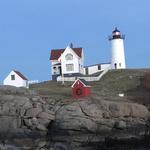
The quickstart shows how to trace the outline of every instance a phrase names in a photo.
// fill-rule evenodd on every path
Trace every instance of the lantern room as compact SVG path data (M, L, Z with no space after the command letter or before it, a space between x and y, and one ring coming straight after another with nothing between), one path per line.
M113 39L121 38L121 36L120 32L117 28L117 26L114 31L112 33Z
M113 30L112 35L109 36L109 39L110 41L116 39L125 39L125 35L122 35L120 31L119 31L117 27L115 27L114 32Z

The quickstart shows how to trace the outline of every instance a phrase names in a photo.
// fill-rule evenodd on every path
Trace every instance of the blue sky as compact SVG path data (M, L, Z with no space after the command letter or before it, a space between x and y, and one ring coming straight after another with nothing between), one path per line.
M74 47L83 47L85 55L85 65L108 62L110 61L110 45L108 37L116 25L122 33L126 35L125 46L126 62L128 68L150 68L150 16L150 0L124 0L126 1L116 0L111 1L109 0L0 0L0 49L1 53L0 58L0 84L7 74L13 69L19 70L31 80L39 79L40 81L49 80L51 75L49 58L50 50L56 48L65 48L71 41L74 45Z

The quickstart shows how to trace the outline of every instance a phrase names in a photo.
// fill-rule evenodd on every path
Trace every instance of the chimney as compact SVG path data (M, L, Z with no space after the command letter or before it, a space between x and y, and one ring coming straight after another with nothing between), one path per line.
M73 43L70 43L70 48L73 48Z

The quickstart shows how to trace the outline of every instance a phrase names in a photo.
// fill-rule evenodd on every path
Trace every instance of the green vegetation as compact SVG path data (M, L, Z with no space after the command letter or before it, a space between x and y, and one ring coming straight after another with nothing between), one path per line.
M69 82L65 82L65 86L64 84L63 86L61 82L49 81L45 81L47 82L37 83L39 84L34 84L30 86L30 89L33 90L37 91L39 95L44 96L48 96L52 98L58 99L71 98L71 87L72 83Z
M108 72L105 76L103 76L101 80L97 82L94 82L91 84L93 88L93 93L100 95L104 95L108 94L111 95L115 95L121 93L123 93L135 88L140 85L140 79L144 76L146 72L150 72L150 70L146 70L136 69L135 70L131 69L125 70L112 70Z
M105 75L104 75L100 81L90 82L89 84L91 85L92 91L91 98L98 98L103 97L103 99L116 100L123 100L121 99L128 100L133 99L133 97L139 99L141 99L143 95L143 94L147 95L147 91L144 92L146 93L143 93L144 91L138 88L141 86L141 79L146 73L150 73L150 69L127 69L125 70L111 70ZM71 88L72 82L65 82L65 86L64 84L63 86L61 82L58 83L54 81L48 81L37 84L31 85L30 89L35 90L37 91L39 95L46 96L60 100L61 99L68 99L68 100L72 98L71 93ZM124 93L126 95L123 97L119 97L118 94L120 93ZM150 96L148 93L148 97ZM140 94L141 92L142 94L142 95Z

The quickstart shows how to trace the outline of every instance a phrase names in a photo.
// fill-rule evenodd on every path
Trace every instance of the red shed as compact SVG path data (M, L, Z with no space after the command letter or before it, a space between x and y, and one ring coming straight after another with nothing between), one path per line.
M73 83L72 88L72 94L74 98L79 98L89 96L91 92L91 88L85 80L82 79L78 79Z

